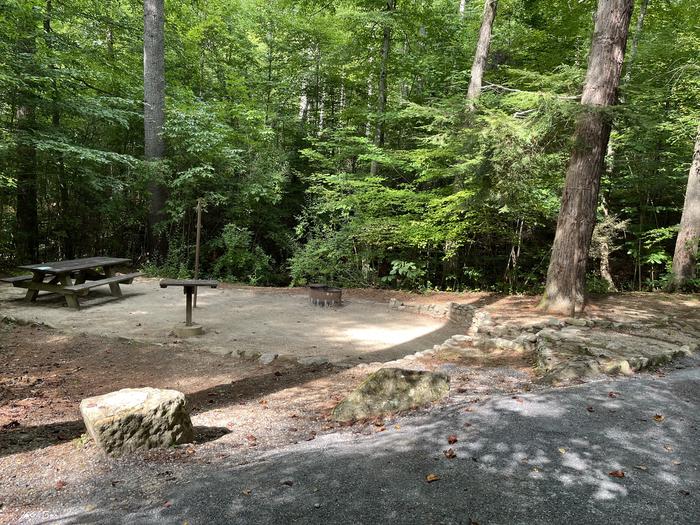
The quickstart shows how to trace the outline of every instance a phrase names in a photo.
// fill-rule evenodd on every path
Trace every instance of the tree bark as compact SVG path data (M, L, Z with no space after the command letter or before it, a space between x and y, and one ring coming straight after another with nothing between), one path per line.
M687 285L688 281L696 277L696 272L698 249L698 245L700 241L700 126L699 126L695 144L694 154L688 178L684 204L678 236L676 242L672 267L672 279L670 287L673 290L682 289Z
M15 211L16 215L15 246L17 263L35 262L38 258L38 246L39 242L37 196L37 154L32 135L36 125L36 119L35 108L32 102L33 94L30 87L25 87L18 94L18 103L14 115L15 127L17 131L16 160L17 158L16 205ZM20 39L17 52L33 56L36 51L36 43L33 36L28 36ZM34 35L34 28L28 25L24 27L27 35ZM31 86L32 80L28 78L25 86ZM27 75L33 75L30 70Z
M374 139L374 145L380 148L385 144L385 135L384 118L387 100L387 65L389 56L391 40L391 25L385 24L383 30L383 37L379 79L378 86L378 95L377 110ZM395 9L395 0L387 0L386 9L387 13L392 13ZM378 162L374 159L371 163L370 170L371 175L376 175L378 167Z
M594 225L600 180L604 165L604 158L611 131L611 121L604 108L614 105L616 101L633 5L633 0L599 0L585 83L581 100L583 110L577 121L574 138L574 145L567 173L547 277L546 289L540 305L543 310L572 315L583 308L585 297L584 291L587 259Z
M618 291L611 274L610 269L610 254L611 250L610 245L614 232L614 228L609 228L610 232L602 231L601 233L602 237L600 244L600 264L599 269L601 276L606 282L608 286L608 291L616 292ZM601 198L600 205L605 219L602 224L609 224L609 212L604 198Z
M485 0L481 28L473 63L471 70L470 83L468 89L467 97L470 102L471 107L474 101L480 96L481 92L483 77L489 50L493 23L496 15L498 0Z
M144 0L144 152L146 161L157 161L163 158L165 153L165 143L162 134L165 117L165 84L164 51L164 0ZM147 248L151 256L157 259L166 252L166 243L164 237L155 233L154 229L155 225L163 220L166 197L166 190L158 180L149 183L150 198L148 219L147 242Z

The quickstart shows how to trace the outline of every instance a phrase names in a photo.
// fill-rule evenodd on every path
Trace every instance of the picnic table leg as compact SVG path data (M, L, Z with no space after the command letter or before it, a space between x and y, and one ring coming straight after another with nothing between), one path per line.
M29 288L25 295L25 299L31 302L35 302L38 295L39 290ZM33 274L32 281L34 283L43 283L44 275L40 273L36 272Z
M64 296L67 304L69 308L72 308L77 310L81 309L78 300L77 295L70 293L64 292ZM66 286L70 286L73 284L69 275L67 274L62 274L60 280L61 284L65 287Z
M193 287L185 286L184 288L186 295L186 326L192 326L192 303Z
M117 297L122 297L122 293L120 288L119 283L109 283L110 290L112 296ZM104 270L106 277L113 277L115 274L115 269L111 266L105 266Z

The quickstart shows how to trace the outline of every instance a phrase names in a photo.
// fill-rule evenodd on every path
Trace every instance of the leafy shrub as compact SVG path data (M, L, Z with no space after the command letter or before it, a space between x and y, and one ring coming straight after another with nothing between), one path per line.
M240 227L234 224L226 224L223 229L218 244L224 248L224 254L217 259L213 267L213 274L226 280L244 282L254 285L267 284L271 278L272 261L271 257L265 253L261 247L254 245L252 233L248 229Z

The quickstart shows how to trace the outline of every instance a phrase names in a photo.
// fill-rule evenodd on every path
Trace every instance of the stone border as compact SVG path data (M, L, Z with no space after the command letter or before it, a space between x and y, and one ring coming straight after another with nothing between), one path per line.
M470 304L451 302L443 304L408 304L393 298L389 300L389 310L405 311L411 313L428 316L439 319L445 319L458 324L471 324L473 318L478 309Z

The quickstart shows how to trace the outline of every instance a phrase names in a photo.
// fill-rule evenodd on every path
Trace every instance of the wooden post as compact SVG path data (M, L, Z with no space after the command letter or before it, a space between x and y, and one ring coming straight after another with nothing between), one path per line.
M197 212L196 235L195 258L195 262L194 279L197 280L199 275L200 238L201 234L201 214L202 200L200 197L197 201ZM196 308L197 302L197 287L195 287L194 292L194 308Z

